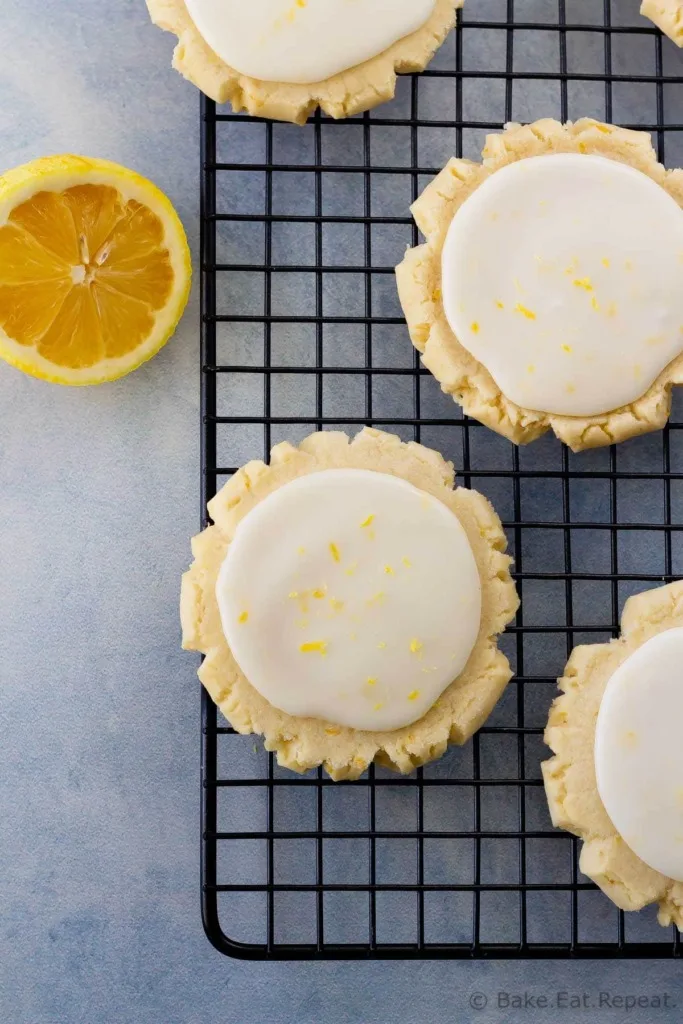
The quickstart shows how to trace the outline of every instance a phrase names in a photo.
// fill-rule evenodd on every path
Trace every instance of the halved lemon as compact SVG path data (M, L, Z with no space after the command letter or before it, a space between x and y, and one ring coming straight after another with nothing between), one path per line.
M0 176L0 356L23 371L48 381L74 385L94 384L123 376L157 353L172 334L188 300L191 276L191 260L184 229L168 198L151 181L113 162L70 155L42 158Z

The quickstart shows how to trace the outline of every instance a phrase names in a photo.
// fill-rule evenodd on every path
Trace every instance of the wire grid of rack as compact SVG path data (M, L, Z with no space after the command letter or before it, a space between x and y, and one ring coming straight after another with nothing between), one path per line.
M225 954L254 959L552 957L679 957L678 935L659 928L651 912L624 916L578 872L579 843L549 823L540 776L543 726L566 656L575 643L606 640L617 634L620 609L629 594L672 579L683 570L683 423L677 403L667 430L620 446L575 456L550 437L519 450L468 418L440 391L412 351L395 294L393 270L405 247L419 240L407 207L452 153L476 157L485 134L512 120L589 115L652 131L661 159L680 164L683 125L670 116L683 96L683 65L678 55L626 0L470 0L455 32L425 74L401 78L395 102L340 124L318 115L302 128L237 116L202 102L202 505L244 460L264 456L279 439L298 440L313 429L379 426L438 448L455 463L460 483L486 492L505 521L523 607L502 642L517 673L491 718L470 743L404 779L374 766L358 783L332 783L319 771L300 777L281 769L253 738L237 736L202 694L202 909L207 936Z

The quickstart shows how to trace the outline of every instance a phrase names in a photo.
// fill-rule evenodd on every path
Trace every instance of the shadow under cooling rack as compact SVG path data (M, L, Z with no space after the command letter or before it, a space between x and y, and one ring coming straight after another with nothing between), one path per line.
M510 121L589 116L651 130L662 160L683 165L683 56L638 15L638 0L467 0L464 17L425 74L401 77L394 102L339 124L317 115L304 128L241 117L202 102L202 505L240 464L321 427L351 430L370 423L435 447L454 462L460 482L486 493L504 520L524 605L502 642L517 674L484 728L470 743L406 778L375 768L356 783L332 783L316 771L302 777L279 769L258 738L237 736L202 695L202 907L207 935L221 952L247 958L488 957L667 957L681 955L677 935L658 926L653 909L626 916L579 873L577 840L551 827L541 783L542 733L558 676L574 643L604 641L617 634L620 609L628 595L683 574L683 403L677 400L667 430L608 449L573 455L548 436L521 450L464 416L421 367L409 341L396 294L392 268L419 238L409 215L409 204L452 154L477 158L486 133Z

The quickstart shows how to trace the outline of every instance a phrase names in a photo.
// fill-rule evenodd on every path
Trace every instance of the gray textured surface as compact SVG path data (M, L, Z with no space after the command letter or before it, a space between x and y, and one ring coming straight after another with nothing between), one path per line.
M198 911L198 695L192 660L178 651L177 580L188 559L187 539L197 525L197 305L193 302L174 341L151 364L120 383L82 392L50 387L0 365L0 572L2 721L0 813L3 887L0 947L0 1015L6 1024L272 1024L382 1024L395 1020L416 1024L442 1020L521 1021L624 1020L625 1010L509 1010L497 1007L497 992L646 995L668 992L683 1005L680 964L400 964L252 965L221 959L203 937ZM0 67L1 164L8 167L44 153L71 149L120 160L151 176L175 201L196 249L198 194L197 95L168 69L170 42L149 25L141 0L120 0L105 7L85 0L4 0L3 35L11 41ZM615 86L615 119L649 122L655 115L653 86ZM660 572L664 557L659 536L653 532L623 546L622 569L647 573ZM559 111L554 87L532 82L514 91L514 116L525 119ZM615 71L652 71L653 42L646 36L615 41ZM630 483L620 495L620 515L657 523L662 495ZM503 67L505 36L493 31L483 50L480 34L467 36L464 59L470 67ZM466 85L464 117L500 119L502 101L495 84L479 89ZM604 114L602 84L570 84L571 115ZM648 467L662 456L657 437L622 447L620 468ZM579 33L569 44L570 69L590 71L601 58L594 37ZM439 164L452 150L451 134L429 129L421 137L421 162ZM520 66L542 71L553 50L519 34L515 51ZM261 437L227 437L225 459L260 455ZM597 0L567 1L568 16L575 22L597 21L603 5ZM575 496L577 516L601 514L607 495L582 489ZM523 454L524 463L551 467L559 458L556 444L542 442ZM508 456L490 435L472 457L491 469ZM680 1009L640 1008L627 1016L644 1022L680 1019ZM529 494L530 509L556 515L558 495L540 489ZM493 0L470 0L471 16L500 17L506 4ZM546 14L550 0L517 0L518 17L531 19ZM541 538L527 553L548 570L559 555ZM679 121L680 86L664 88L667 118ZM406 139L383 132L386 159L400 159ZM280 408L295 413L307 397L283 386ZM614 20L636 20L636 0L616 0ZM552 596L528 594L527 615L541 617ZM603 541L589 538L582 553L592 566L604 553ZM335 338L335 360L353 357L353 338ZM585 597L585 615L599 614L606 597L598 591ZM258 186L245 185L232 193L243 202L260 202ZM389 415L400 415L402 396L379 392ZM682 57L667 44L664 58L671 73L681 73ZM489 997L488 1009L470 1012L467 1000L477 991ZM292 359L291 339L283 332L278 355ZM666 151L671 163L683 155L673 135ZM403 198L386 190L376 201L403 205ZM544 648L537 653L554 667L560 652ZM448 436L437 428L428 440L447 448ZM509 496L491 491L504 516ZM464 140L470 154L479 140L474 132ZM585 465L600 465L600 453L585 456ZM447 99L433 96L432 117ZM245 394L223 392L226 404ZM290 148L293 130L280 129ZM391 309L390 293L376 298Z

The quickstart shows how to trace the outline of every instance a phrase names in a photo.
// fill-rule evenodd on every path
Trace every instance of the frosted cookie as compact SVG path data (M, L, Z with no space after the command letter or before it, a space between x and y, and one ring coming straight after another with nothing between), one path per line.
M453 467L434 451L375 430L365 429L352 440L338 432L313 433L296 448L284 442L272 449L270 465L253 461L237 472L208 505L214 524L193 540L194 563L183 578L181 598L183 646L207 655L198 673L203 684L237 732L261 734L282 765L301 773L322 763L332 779L356 779L373 760L403 773L442 755L449 742L462 743L484 722L512 675L507 660L497 648L496 638L515 614L518 603L499 519L484 496L454 485Z
M333 118L349 117L393 98L397 73L423 71L455 23L455 13L464 0L250 0L146 0L153 22L178 36L173 66L217 103L230 102L236 111L245 110L252 115L303 124L318 106Z
M670 410L670 387L683 379L683 171L668 171L656 161L649 135L585 119L570 125L547 119L525 127L511 125L501 134L488 136L481 164L453 158L413 205L412 212L427 242L409 251L397 271L399 293L412 340L427 367L467 413L517 443L527 443L550 429L575 450L608 444L664 426Z
M653 21L658 28L679 46L683 46L683 0L642 0L641 7L641 13Z
M544 739L556 755L541 766L553 824L584 839L579 866L622 910L636 910L658 901L660 924L683 926L683 759L681 755L680 724L683 717L683 581L639 594L627 601L622 618L620 639L610 643L576 647L558 684L564 692L552 705Z

